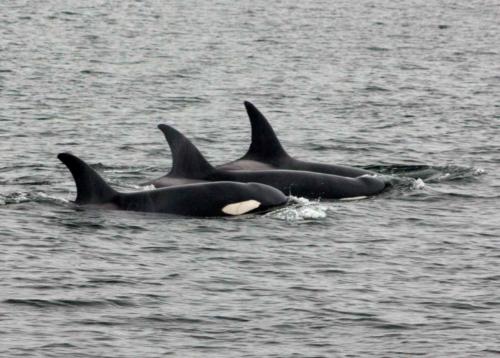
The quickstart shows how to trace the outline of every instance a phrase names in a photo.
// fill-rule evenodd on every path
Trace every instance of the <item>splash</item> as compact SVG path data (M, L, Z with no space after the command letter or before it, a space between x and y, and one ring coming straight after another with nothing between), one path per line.
M2 205L17 204L32 201L33 199L31 194L27 192L14 192L6 195L1 199L0 200L4 204Z
M320 204L319 200L315 201L311 201L305 198L300 197L296 197L290 196L290 206L271 212L266 215L275 218L282 220L289 221L317 220L325 218L327 215L328 208L324 205Z
M44 192L14 192L0 197L0 205L5 205L20 204L29 202L48 203L63 204L67 204L71 202L69 200L54 196L49 195Z
M412 184L412 189L416 190L420 190L426 187L426 186L425 182L422 179L418 178Z
M154 185L150 184L151 185L139 186L134 186L134 188L140 191L151 191L157 189Z

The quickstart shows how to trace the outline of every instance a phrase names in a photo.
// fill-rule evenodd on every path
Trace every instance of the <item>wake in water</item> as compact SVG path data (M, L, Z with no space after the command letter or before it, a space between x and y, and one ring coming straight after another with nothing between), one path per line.
M19 191L6 194L0 194L0 206L6 205L19 204L30 202L42 203L60 205L66 205L71 203L69 200L56 196L49 195L43 192L23 192Z
M447 181L465 180L469 180L486 173L483 169L470 167L464 167L452 165L442 166L418 165L392 164L387 165L375 165L364 167L365 169L386 175L411 178L424 180L427 183L435 183Z
M387 190L378 196L382 198L400 198L405 197L414 200L434 200L438 197L445 198L451 196L467 197L471 195L460 192L455 187L452 191L445 189L438 189L433 187L438 184L444 184L447 182L468 182L486 173L484 170L478 168L454 166L404 165L397 164L395 165L381 165L365 167L365 169L377 172L381 175L388 184ZM329 211L346 201L353 201L367 199L362 197L330 201L310 200L303 198L291 197L291 205L268 213L267 216L287 221L297 221L320 220L327 217Z
M303 221L311 221L324 219L328 216L328 212L334 211L346 202L352 202L368 200L375 197L360 197L346 198L338 200L326 200L322 201L321 199L311 200L304 198L291 196L290 201L288 206L270 212L265 216L290 222ZM384 179L389 185L385 192L376 197L401 197L402 194L416 191L420 191L426 187L425 181L418 179L383 175Z

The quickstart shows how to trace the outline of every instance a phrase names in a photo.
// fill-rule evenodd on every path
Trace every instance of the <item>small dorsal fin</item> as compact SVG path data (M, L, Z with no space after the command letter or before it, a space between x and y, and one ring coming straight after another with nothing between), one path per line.
M207 174L211 172L213 168L189 139L188 139L181 133L172 127L164 124L159 124L158 127L163 133L169 145L172 152L172 168L169 174L169 176L193 179L201 179L205 178Z
M271 162L277 158L288 157L288 155L282 146L273 129L265 117L252 103L245 101L244 104L251 123L252 137L251 143L248 151L242 159L256 159L265 162Z
M114 196L118 194L115 190L110 187L99 174L82 160L75 156L69 153L60 153L57 158L66 165L70 171L75 181L77 189L77 195L75 203L83 205L86 204L99 204L109 202Z

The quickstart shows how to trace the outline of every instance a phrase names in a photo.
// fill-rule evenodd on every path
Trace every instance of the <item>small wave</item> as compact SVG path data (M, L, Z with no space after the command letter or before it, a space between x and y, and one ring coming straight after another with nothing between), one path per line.
M392 330L398 330L396 331L404 330L408 330L414 328L410 325L406 324L386 323L382 323L380 324L375 324L374 327L379 329Z
M70 11L62 11L61 14L73 16L74 15L80 15L79 13Z
M103 75L110 75L112 74L108 72L93 70L87 69L85 70L81 70L80 72L81 74L92 75L100 76Z
M38 192L33 195L35 201L42 202L65 204L72 203L69 200L62 198L49 195L43 192Z
M370 85L365 88L366 91L375 91L386 92L390 91L389 89L379 86L374 85Z
M366 48L368 49L366 50L381 52L390 51L390 49L388 48L376 46L371 46Z
M449 197L453 198L476 199L493 200L497 200L500 196L496 194L490 195L480 194L473 192L461 191L455 188L453 191L450 191L442 189L430 188L426 188L428 193L429 194L433 194L435 199L436 196L444 198Z
M80 319L82 320L77 320L73 322L79 325L90 326L102 326L107 327L118 326L127 325L127 323L122 322L118 321L106 320L86 319Z
M206 98L194 96L169 96L171 97L167 97L167 100L171 102L178 103L190 103L188 104L195 103L209 103L209 102Z
M133 305L131 302L123 300L115 299L91 300L63 299L5 299L3 303L15 305L22 305L29 306L37 308L60 307L96 307L112 305L121 306L129 306Z
M115 167L106 169L105 171L110 173L119 174L141 174L145 172L149 171L154 168L152 167L139 167L135 168L122 166L120 167Z
M90 279L89 278L88 283L92 285L101 285L105 286L114 285L130 285L134 284L134 282L130 280L125 280L118 278L96 278L94 279Z
M64 342L62 343L52 343L46 344L40 347L42 349L47 349L64 348L70 348L72 349L77 348L79 347L70 343Z
M178 317L176 316L172 317L167 315L159 314L151 314L153 315L137 318L148 322L160 322L162 323L167 322L170 324L205 324L210 323L206 320L199 319L195 318L183 317Z
M250 319L238 317L233 317L227 316L217 315L212 317L217 320L223 320L239 322L249 322L250 320Z

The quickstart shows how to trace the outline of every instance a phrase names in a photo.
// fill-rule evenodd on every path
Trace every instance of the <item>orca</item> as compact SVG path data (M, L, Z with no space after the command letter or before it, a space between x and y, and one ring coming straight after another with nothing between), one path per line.
M337 199L370 196L378 194L385 189L386 184L381 178L368 175L355 178L313 172L289 170L222 170L214 167L208 162L194 145L181 133L172 127L161 123L158 128L162 131L172 151L172 168L168 174L150 182L156 187L169 187L184 180L193 181L223 181L246 182L256 182L268 185L278 189L286 195L309 198Z
M283 193L272 187L257 183L215 182L183 185L162 189L130 193L121 193L116 191L93 169L82 160L69 153L62 153L57 156L69 169L76 183L77 193L75 204L112 209L173 214L198 217L227 216L233 216L257 212L265 212L272 208L286 204L288 199Z
M325 164L303 161L294 158L289 155L282 146L267 118L251 103L245 100L244 104L251 124L251 144L246 154L238 160L218 166L217 169L224 170L255 170L280 169L306 171L350 177L356 177L368 174L374 174L374 172L354 167L329 164Z

